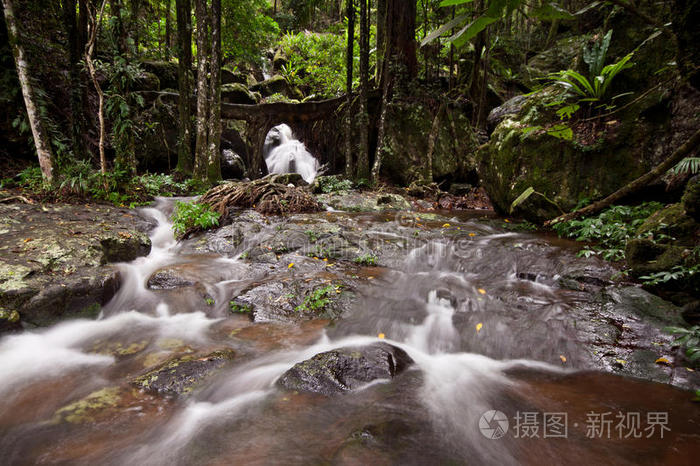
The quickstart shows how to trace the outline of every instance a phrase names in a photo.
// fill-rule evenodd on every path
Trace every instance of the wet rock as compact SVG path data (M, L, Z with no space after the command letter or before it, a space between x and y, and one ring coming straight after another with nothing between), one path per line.
M112 409L118 406L122 398L122 394L119 387L108 387L93 392L81 399L57 410L52 419L52 423L66 422L74 424L80 424L93 421L97 418L103 417L106 410Z
M351 191L343 191L334 193L322 194L317 197L319 201L333 208L333 209L354 212L368 212L388 210L410 210L411 206L409 202L402 196L397 194Z
M139 257L149 255L151 248L151 243L150 238L144 234L139 232L120 232L117 234L100 240L100 244L102 249L102 257L101 262L104 264L112 262L129 262Z
M160 290L166 290L180 288L189 286L193 286L196 282L182 275L180 271L172 267L166 267L155 272L148 278L147 286L149 289Z
M299 173L284 173L282 174L278 174L268 175L269 179L271 183L276 183L280 184L287 185L291 184L295 186L307 186L308 184L302 177Z
M229 349L225 349L210 353L204 356L189 355L171 360L133 380L131 384L141 389L167 396L181 396L191 392L205 379L212 376L234 358L235 352Z
M254 105L258 101L254 95L245 85L238 83L233 83L229 84L225 84L221 86L221 98L223 103L238 104L243 104Z
M278 48L275 52L272 61L274 71L278 71L282 69L282 67L288 63L288 59L286 55L282 49Z
M235 83L240 84L247 85L247 76L243 73L239 71L232 71L226 68L222 68L221 73L222 85Z
M385 343L378 343L363 347L351 347L341 348L318 354L310 359L297 364L290 369L278 380L278 384L290 390L318 393L329 396L355 389L375 380L382 379L391 379L405 370L413 361L403 350Z
M229 149L223 149L221 156L221 171L223 179L243 179L246 175L246 171L245 164L241 156Z
M0 308L0 333L17 330L21 329L20 320L20 316L18 312L14 310L9 310Z

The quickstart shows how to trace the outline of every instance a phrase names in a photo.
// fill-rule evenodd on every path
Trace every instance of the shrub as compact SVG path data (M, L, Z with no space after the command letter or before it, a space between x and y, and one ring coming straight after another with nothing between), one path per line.
M208 204L190 203L177 201L175 205L175 210L171 218L173 222L173 230L180 239L193 231L200 230L205 230L218 225L219 223L220 214L211 210L211 208Z

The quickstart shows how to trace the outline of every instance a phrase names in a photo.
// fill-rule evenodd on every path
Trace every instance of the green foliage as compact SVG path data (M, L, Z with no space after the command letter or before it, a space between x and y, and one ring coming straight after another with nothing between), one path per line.
M318 239L318 237L315 231L311 230L307 230L303 233L305 233L310 242L316 242Z
M205 230L210 228L219 224L220 214L211 210L211 207L207 204L189 203L178 201L175 204L175 210L171 218L173 225L173 230L178 237L182 237L188 231L195 228Z
M305 31L295 34L287 33L282 38L280 44L289 61L280 72L290 84L304 88L310 93L322 96L333 96L341 94L345 88L345 65L346 41L343 35L327 33L323 34Z
M596 41L590 46L583 46L583 59L586 64L588 64L589 70L589 76L597 76L601 74L611 39L613 30L609 30L600 41Z
M274 39L279 33L279 27L275 20L263 13L268 6L268 2L264 0L222 0L222 52L225 58L238 62L259 63L264 50L270 47Z
M691 363L695 365L700 359L700 326L695 325L689 328L677 327L668 327L664 330L674 335L678 335L674 343L685 348L686 356Z
M612 82L619 73L633 65L630 61L634 53L630 53L617 62L606 66L601 70L600 74L595 75L591 75L590 79L573 70L560 71L549 75L549 79L555 83L563 87L569 92L581 98L578 102L600 102L605 98ZM625 93L612 97L612 101L629 93Z
M330 193L350 190L353 188L353 184L351 180L343 179L340 177L335 175L326 176L317 178L316 182L320 190L324 193Z
M340 289L340 285L329 285L324 287L314 289L311 293L306 296L301 304L295 307L296 312L313 311L319 311L325 309L333 300L333 296L338 293Z
M676 175L685 173L694 174L700 173L700 157L687 157L682 159L678 164L669 170L670 174Z
M669 270L665 270L647 275L639 277L645 285L654 286L671 282L689 279L691 277L700 271L700 265L696 265L691 267L687 267L683 265L678 265Z
M242 304L232 300L232 301L229 302L229 306L230 312L235 313L244 314L248 314L252 312L252 307L250 304L244 303Z
M356 257L354 260L355 263L360 265L369 266L376 266L377 264L377 257L373 254L366 254Z
M626 242L630 239L635 237L635 232L645 219L664 206L657 202L648 202L635 206L612 206L595 217L557 223L553 227L559 236L574 238L578 241L594 242L598 244L579 251L579 256L599 255L606 260L621 260L625 258L624 251Z
M40 167L36 166L37 167L28 167L21 171L18 175L19 180L19 184L34 192L38 192L44 189L45 185Z

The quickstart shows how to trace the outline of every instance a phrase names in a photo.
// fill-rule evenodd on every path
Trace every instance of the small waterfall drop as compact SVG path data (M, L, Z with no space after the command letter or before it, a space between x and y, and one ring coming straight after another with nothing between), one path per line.
M318 173L319 167L319 162L314 156L310 154L303 143L295 138L290 127L284 123L274 127L267 133L263 149L263 153L269 174L298 173L308 183L312 183Z

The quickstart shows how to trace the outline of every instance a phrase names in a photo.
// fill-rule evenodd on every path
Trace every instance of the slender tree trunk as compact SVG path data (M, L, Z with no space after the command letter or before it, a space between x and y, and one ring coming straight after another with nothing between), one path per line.
M552 220L547 221L544 225L547 226L564 221L572 220L584 216L589 216L598 212L608 207L619 200L634 193L643 188L663 175L670 169L684 158L688 154L697 149L700 145L700 128L683 144L679 147L665 160L650 171L643 175L601 200L575 211L560 216Z
M209 16L207 0L195 0L195 12L197 23L197 102L195 154L194 167L194 176L202 181L206 179L207 154L209 145L207 125L208 121L210 97L208 77L210 64L210 53Z
M2 0L7 28L9 42L12 48L17 72L21 88L39 162L44 180L50 183L53 179L53 155L47 133L40 116L35 94L32 83L28 64L14 11L12 0Z
M368 97L369 65L369 13L368 0L360 0L360 67L359 71L360 75L360 113L359 117L360 133L360 144L358 156L357 171L357 179L370 179L369 152L369 134Z
M221 42L221 0L212 0L211 15L211 28L212 44L210 80L210 91L211 99L209 124L207 125L209 132L209 147L207 165L207 178L209 182L213 184L221 179L220 152L220 143L222 130L221 121L221 61L222 57Z
M384 55L386 37L385 36L386 0L377 0L376 37L376 62L375 81L377 88L381 87Z
M178 152L177 171L188 176L192 174L193 164L191 141L192 141L192 111L190 98L192 94L192 24L190 0L176 0L177 26L177 35L178 73L179 97L178 105L179 115L178 138Z
M354 31L355 15L354 0L347 0L347 10L348 26L347 37L346 60L346 86L347 98L346 109L345 128L346 132L345 137L345 173L346 177L351 178L353 174L352 139L352 92L353 74L354 52Z
M96 41L98 28L101 23L106 0L103 1L98 14L94 9L89 13L88 36L88 41L86 45L85 56L86 64L98 96L99 143L100 169L103 176L106 175L106 167L105 144L106 134L104 116L104 94L98 81L92 57ZM106 179L104 182L106 187Z
M88 13L87 0L78 0L78 8L79 12L78 21L79 37L78 50L81 51L85 50L88 38Z
M76 15L76 8L77 4L76 0L65 0L63 4L63 19L68 38L69 65L70 87L71 131L71 137L73 152L78 161L86 159L86 152L83 137L84 119L82 113L82 82L79 66L79 62L81 57L80 40Z

